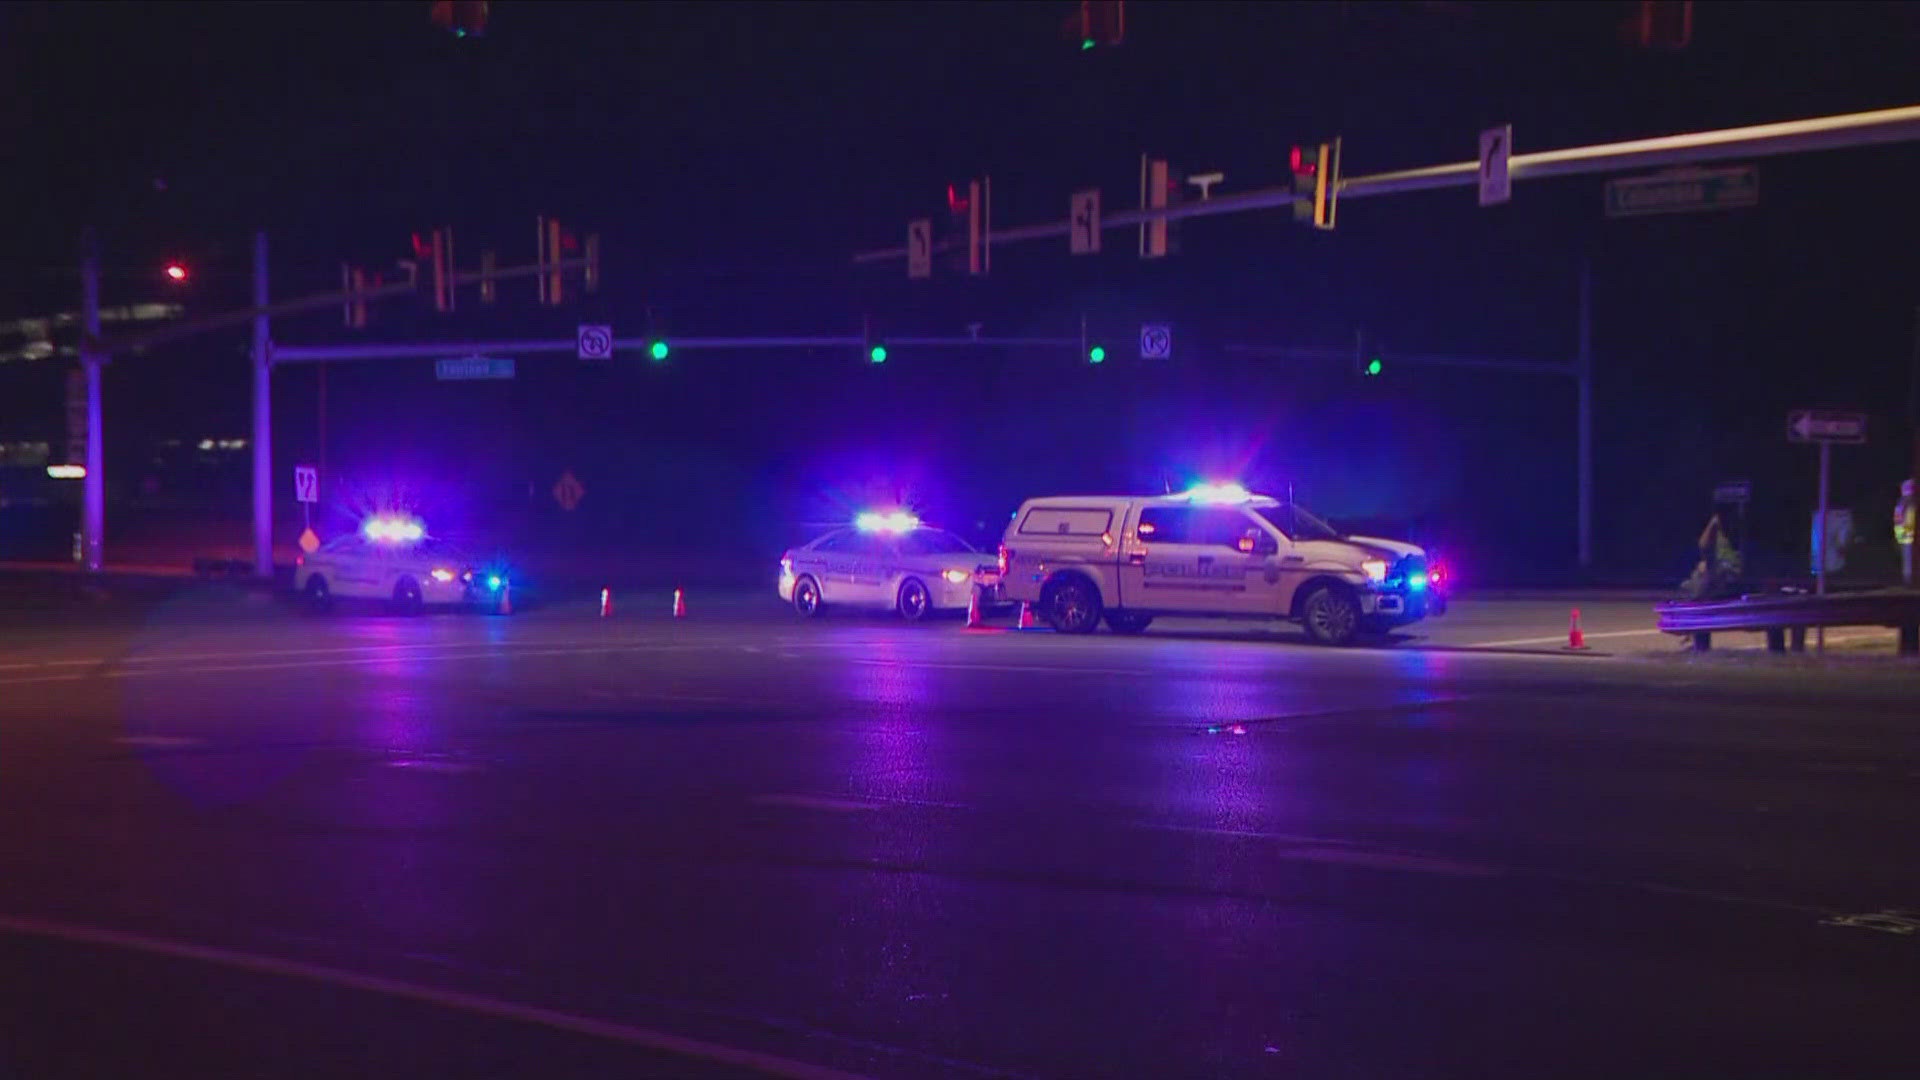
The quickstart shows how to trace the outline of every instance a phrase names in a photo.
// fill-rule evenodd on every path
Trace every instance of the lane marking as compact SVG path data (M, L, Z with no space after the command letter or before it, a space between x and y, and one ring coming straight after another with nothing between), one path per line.
M1350 841L1328 840L1295 835L1140 822L1132 824L1140 829L1277 841L1278 846L1265 850L1262 854L1293 861L1357 866L1382 870L1478 878L1507 876L1509 871L1494 867L1469 864L1442 857L1381 848Z
M426 1004L450 1010L586 1036L716 1064L754 1070L793 1080L868 1080L856 1074L762 1052L676 1035L668 1032L471 993L440 988L313 963L127 932L0 914L0 932L179 959L251 973L278 976Z
M752 797L750 801L757 804L837 812L871 811L882 808L878 803L841 797L801 794L771 793Z
M280 650L258 650L194 654L154 653L121 656L41 661L0 665L0 671L79 666L102 666L114 664L147 664L180 661L221 660L242 660L260 658L335 655L347 653L381 653L405 650L447 649L494 650L516 646L484 641L453 641ZM522 643L529 647L583 647L608 645L603 641L529 642ZM674 651L703 648L698 646L633 642L630 647L641 650Z
M206 666L173 669L159 668L35 676L20 678L0 679L0 686L157 677L171 677L242 672L340 667L360 667L391 663L398 659L427 662L495 658L583 655L650 651L644 646L602 646L591 648L528 649L494 647L491 651L428 655L414 655L402 658L386 656L302 660L277 663Z

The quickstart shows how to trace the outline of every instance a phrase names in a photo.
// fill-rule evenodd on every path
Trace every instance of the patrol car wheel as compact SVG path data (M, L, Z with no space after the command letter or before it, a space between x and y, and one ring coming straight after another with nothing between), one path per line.
M925 584L916 578L907 578L901 585L897 595L896 608L899 615L906 621L915 622L923 620L932 610L931 596Z
M316 574L310 577L304 589L304 595L309 609L315 613L325 613L331 609L332 599L329 587L324 577Z
M795 583L792 600L795 611L803 618L816 618L821 615L824 609L818 584L811 576L801 576Z
M1117 634L1130 635L1142 633L1151 623L1153 616L1128 612L1117 612L1109 611L1105 617L1110 630Z
M1050 583L1042 595L1041 606L1044 616L1056 632L1080 634L1090 633L1096 629L1102 614L1102 607L1097 592L1090 583L1081 578L1068 576Z
M414 615L420 613L424 605L419 584L410 578L403 578L396 583L393 598L393 606L396 613L403 615Z
M1302 621L1310 637L1319 644L1343 646L1352 642L1360 628L1361 614L1358 602L1349 591L1330 585L1323 585L1307 598L1302 610Z

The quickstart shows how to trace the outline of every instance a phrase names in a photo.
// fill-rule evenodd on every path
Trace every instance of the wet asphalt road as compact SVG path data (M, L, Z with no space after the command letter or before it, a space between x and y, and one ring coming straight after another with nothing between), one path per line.
M803 626L758 597L702 606L685 622L658 617L663 598L637 597L611 622L569 606L504 618L303 617L267 600L115 606L49 624L42 611L0 615L0 1076L1150 1076L1154 1077L1913 1076L1920 961L1920 910L1920 674L1910 666L1779 670L1628 655L1658 649L1641 603L1587 605L1597 655L1557 655L1567 604L1555 600L1463 603L1441 629L1391 649L1316 650L1288 630L1196 623L1080 639L844 618Z

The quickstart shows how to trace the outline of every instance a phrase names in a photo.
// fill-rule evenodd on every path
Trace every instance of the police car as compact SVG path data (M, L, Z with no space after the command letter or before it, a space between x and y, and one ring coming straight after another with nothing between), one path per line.
M1066 496L1031 499L1021 506L1006 530L998 558L1006 599L1032 605L1060 633L1090 633L1103 618L1115 633L1139 633L1159 616L1287 619L1300 623L1316 642L1343 646L1362 634L1379 634L1446 611L1448 574L1421 547L1401 541L1342 533L1294 503L1252 493L1236 483L1209 483L1182 493L1159 496Z
M862 513L852 526L834 530L805 545L785 552L780 561L777 593L802 617L815 618L829 606L893 611L909 621L921 620L937 611L966 609L974 596L977 574L997 573L997 566L985 555L951 532L923 525L910 513L892 511Z
M509 583L502 571L479 568L472 559L445 542L427 535L421 523L407 518L375 517L364 521L359 532L334 538L297 560L294 588L316 612L329 610L336 599L383 600L400 613L415 613L429 606L494 606Z

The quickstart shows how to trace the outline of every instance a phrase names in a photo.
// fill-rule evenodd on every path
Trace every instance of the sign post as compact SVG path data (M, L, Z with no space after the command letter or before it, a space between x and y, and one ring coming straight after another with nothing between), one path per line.
M1820 451L1817 507L1814 532L1816 595L1826 595L1826 572L1829 559L1828 503L1829 499L1831 446L1837 443L1856 445L1866 443L1867 418L1864 414L1816 410L1793 410L1788 417L1788 440L1795 443L1817 443ZM1816 628L1816 650L1824 652L1824 628Z
M300 547L309 554L318 547L318 539L311 529L311 507L317 500L317 469L310 465L296 465L294 469L295 495L303 510L303 532L300 538Z
M1088 189L1073 193L1070 202L1069 216L1070 226L1070 254L1098 254L1101 249L1101 193L1099 189Z
M924 218L911 220L908 224L908 278L913 279L925 279L931 276L931 220Z
M1139 354L1141 359L1166 359L1171 357L1171 327L1167 324L1141 324L1139 340Z
M1509 160L1511 154L1512 124L1506 124L1481 131L1479 143L1479 205L1485 207L1509 202L1511 195Z
M614 349L614 338L612 326L604 324L581 324L577 327L576 340L577 358L584 361L611 359Z

